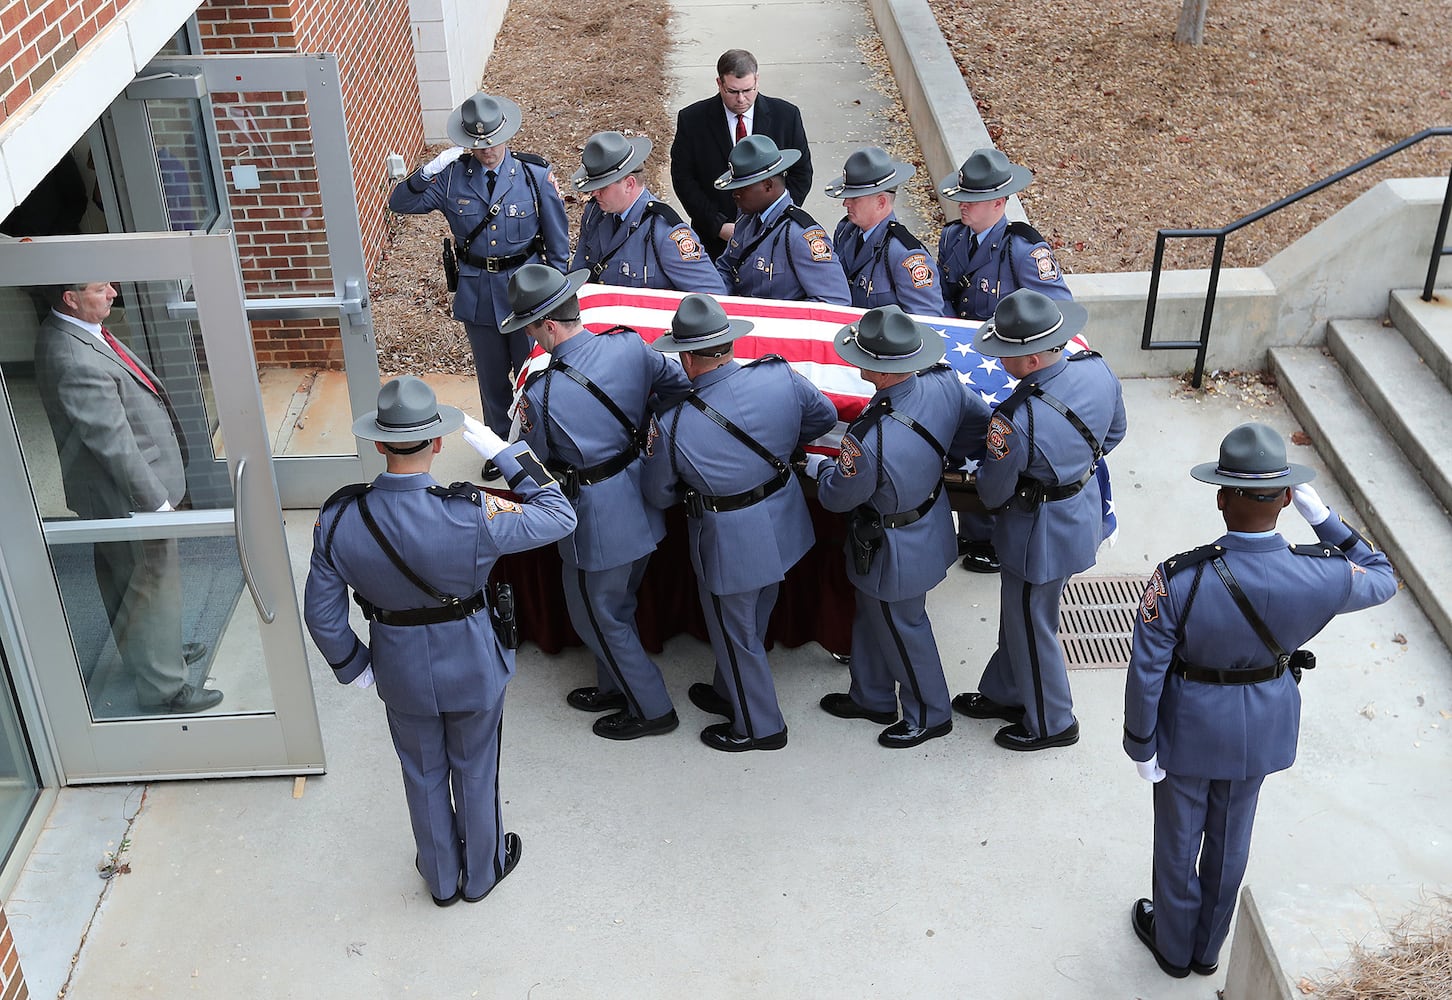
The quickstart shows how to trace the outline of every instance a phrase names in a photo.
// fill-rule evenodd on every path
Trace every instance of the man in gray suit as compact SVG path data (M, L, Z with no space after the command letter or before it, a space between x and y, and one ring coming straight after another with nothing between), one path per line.
M135 512L172 511L186 493L184 443L178 420L162 381L102 325L118 292L106 281L50 286L44 291L53 310L43 319L34 350L37 385L57 447L67 505L83 518L123 518ZM216 706L224 693L189 683L187 666L206 653L202 646L182 643L178 552L174 538L141 538L97 543L93 549L97 582L122 662L132 674L142 710L149 713L195 713Z

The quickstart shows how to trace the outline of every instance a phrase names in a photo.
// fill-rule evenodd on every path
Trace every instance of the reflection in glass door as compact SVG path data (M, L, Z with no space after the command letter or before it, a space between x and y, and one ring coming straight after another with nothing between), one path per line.
M19 716L11 677L11 660L6 651L6 636L0 630L0 866L4 862L39 795L37 770L27 737Z

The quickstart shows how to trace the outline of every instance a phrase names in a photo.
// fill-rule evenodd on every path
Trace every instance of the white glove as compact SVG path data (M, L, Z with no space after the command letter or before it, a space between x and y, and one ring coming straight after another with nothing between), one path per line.
M828 456L817 453L808 453L806 459L806 473L809 478L816 480L820 478L820 471L823 465L833 462L834 460Z
M167 512L174 510L168 499L158 508L156 512Z
M1324 522L1330 515L1330 510L1320 498L1316 491L1308 484L1303 483L1294 487L1292 491L1292 501L1297 511L1306 521L1310 526L1317 526Z
M506 447L506 442L491 430L487 425L475 418L465 414L463 438L483 459L491 460Z
M349 682L349 686L365 689L372 687L375 681L373 669L369 664L356 678Z
M440 153L437 157L421 168L420 173L423 178L430 179L443 171L447 166L456 161L466 152L462 147L454 146Z
M1165 778L1166 772L1158 766L1156 753L1146 762L1134 762L1138 774L1141 778L1152 783L1157 783Z

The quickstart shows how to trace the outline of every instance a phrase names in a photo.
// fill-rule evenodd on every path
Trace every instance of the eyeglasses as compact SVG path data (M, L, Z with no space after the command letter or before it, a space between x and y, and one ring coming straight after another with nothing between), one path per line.
M754 86L738 89L723 86L722 89L725 94L733 96L747 96L756 92L758 87Z

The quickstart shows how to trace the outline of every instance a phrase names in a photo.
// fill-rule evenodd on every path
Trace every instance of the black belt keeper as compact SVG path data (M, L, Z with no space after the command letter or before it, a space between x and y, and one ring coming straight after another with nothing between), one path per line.
M487 607L485 593L481 590L455 603L432 607L394 611L378 608L355 591L354 598L368 620L391 626L420 626L465 619Z
M762 501L785 486L792 478L791 470L787 467L766 483L752 489L735 494L723 496L713 496L689 491L686 500L687 515L701 516L692 512L698 505L700 509L720 513L744 509ZM691 493L695 494L695 500L690 498Z
M464 261L489 273L498 273L524 264L537 257L536 253L532 251L501 257L479 257L466 250L458 251L459 258Z
M1245 685L1259 683L1278 678L1288 669L1291 658L1288 654L1280 662L1267 667L1248 669L1224 669L1210 668L1188 663L1176 656L1171 659L1171 671L1189 680L1214 685Z
M900 528L916 522L926 515L932 508L939 496L942 488L941 478L927 499L916 508L905 512L880 516L883 528Z

